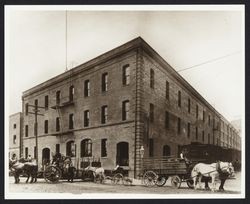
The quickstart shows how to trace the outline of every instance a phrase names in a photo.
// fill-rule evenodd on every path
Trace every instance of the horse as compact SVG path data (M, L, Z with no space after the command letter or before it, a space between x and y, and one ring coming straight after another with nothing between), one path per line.
M103 167L93 167L89 165L88 167L84 168L84 171L91 171L93 175L94 181L94 182L98 181L96 180L99 179L101 183L102 183L105 177L104 171L105 171Z
M191 177L193 178L194 184L194 188L197 189L197 179L199 182L199 188L201 188L201 181L202 177L209 178L207 177L211 177L212 187L211 189L214 193L216 185L215 181L217 177L218 178L221 180L221 184L220 185L219 190L223 191L225 189L223 188L226 178L227 180L228 176L233 174L234 173L234 169L231 162L220 162L220 161L216 163L208 164L200 163L196 164L191 172Z
M28 183L30 176L31 178L31 179L30 183L37 182L38 165L34 161L32 162L24 162L26 161L20 162L23 160L15 161L10 160L9 163L9 167L14 173L15 183L19 183L20 181L19 176L22 174L26 174L27 176L26 184L27 183Z

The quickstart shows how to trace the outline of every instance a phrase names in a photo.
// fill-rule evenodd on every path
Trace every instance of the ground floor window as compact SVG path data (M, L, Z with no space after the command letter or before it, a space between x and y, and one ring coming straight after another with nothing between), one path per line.
M43 165L45 165L49 163L50 163L50 149L48 148L44 148L42 151L42 159Z
M66 143L66 156L75 157L75 154L76 146L74 142L75 141L70 141Z
M28 147L26 147L25 150L25 157L27 160L28 154Z
M129 166L129 146L128 142L121 142L117 144L117 148L116 163L121 166Z
M85 139L81 141L81 157L88 157L92 156L92 140L90 139Z
M101 157L107 157L107 139L102 139L101 142Z
M169 146L168 145L164 145L163 148L163 156L170 156L171 152L171 150Z

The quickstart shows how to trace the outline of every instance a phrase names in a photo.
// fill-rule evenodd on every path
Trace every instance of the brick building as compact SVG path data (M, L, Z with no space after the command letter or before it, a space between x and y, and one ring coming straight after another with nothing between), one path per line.
M235 136L235 140L239 139L235 130L210 104L157 53L140 37L127 43L51 79L24 92L22 97L23 103L24 122L23 129L24 134L23 141L23 150L25 155L35 155L35 136L34 115L28 114L28 104L46 107L41 111L45 116L38 116L38 149L39 163L51 157L52 153L59 152L72 157L77 168L81 168L81 162L90 158L100 160L104 168L110 169L119 164L129 169L130 176L136 176L141 169L141 160L140 149L142 145L145 150L144 157L171 155L177 156L180 145L188 144L192 141L220 145L228 144L229 140L222 137L223 131L221 124L225 124L230 127L231 131ZM230 144L234 149L239 141Z
M10 157L15 153L17 157L21 157L21 153L20 149L21 145L20 144L22 140L22 129L23 123L22 125L23 119L23 117L21 112L19 112L9 116L9 155Z

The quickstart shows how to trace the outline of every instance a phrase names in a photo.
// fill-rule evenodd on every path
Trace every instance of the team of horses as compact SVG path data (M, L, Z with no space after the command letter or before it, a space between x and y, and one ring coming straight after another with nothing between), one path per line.
M205 180L205 188L208 189L208 183L209 177L211 180L212 187L211 189L214 193L216 186L216 180L220 179L221 183L218 190L224 190L223 186L226 180L230 175L234 174L234 168L231 162L222 162L218 161L218 162L210 164L199 163L194 166L191 172L191 178L193 179L194 189L201 188L201 183L202 179ZM35 161L31 162L24 161L20 160L15 162L9 161L9 168L13 171L15 180L15 184L20 182L19 176L23 174L27 175L26 183L28 182L30 177L31 177L30 183L36 182L37 180L38 167ZM93 175L94 181L98 180L102 183L105 177L105 171L103 167L93 167L90 165L83 169L86 172L91 172ZM73 167L69 166L69 178L73 182L74 173L73 172ZM115 169L120 167L116 166Z

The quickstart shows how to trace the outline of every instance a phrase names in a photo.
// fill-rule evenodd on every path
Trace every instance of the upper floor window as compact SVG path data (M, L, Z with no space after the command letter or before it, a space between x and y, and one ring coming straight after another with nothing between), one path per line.
M170 82L166 81L166 99L169 100L169 83Z
M128 63L127 65L123 66L123 85L129 85L130 81L130 67Z
M101 111L101 123L103 124L107 123L108 117L108 108L105 104L105 106L102 106Z
M90 81L89 80L85 80L84 85L84 96L86 97L90 96Z
M189 97L188 99L188 113L190 113L191 109L191 101Z
M72 86L74 85L70 86L69 91L69 100L72 101L74 100L74 86Z
M169 129L169 112L167 111L165 111L165 128Z
M35 99L34 104L36 108L38 105L38 99Z
M187 130L187 135L189 139L190 136L190 123L188 123Z
M150 122L154 122L154 105L150 103L150 114L149 119L150 117Z
M28 115L28 106L29 106L27 102L25 105L25 115Z
M177 125L177 131L179 135L181 132L181 120L182 119L178 118Z
M74 129L74 114L70 114L69 117L69 129Z
M44 106L46 111L48 109L49 101L48 95L45 96L45 101Z
M102 91L105 92L108 90L108 73L104 73L103 75L102 73Z
M210 127L210 114L208 117L208 123Z
M178 91L178 106L181 107L181 91Z
M129 116L130 106L129 101L127 100L125 101L123 101L122 104L122 120L127 120Z
M45 120L44 123L44 133L47 134L48 132L48 120Z
M102 139L101 142L101 157L107 157L107 139Z
M25 137L28 137L29 133L28 132L29 128L28 130L28 125L25 125Z
M205 138L204 137L204 129L202 132L202 140L204 143Z
M14 123L13 128L16 129L16 124L15 125Z
M56 119L56 131L60 131L60 118L58 116Z
M154 88L154 70L152 69L150 69L150 87L153 88Z
M88 127L89 125L89 119L90 117L89 110L85 110L84 113L84 127Z
M198 120L199 110L198 105L196 105L196 117Z
M14 135L13 138L13 144L16 144L16 135Z
M59 92L58 90L56 93L56 104L60 104L61 94L60 90Z
M205 122L205 111L203 109L203 122Z

